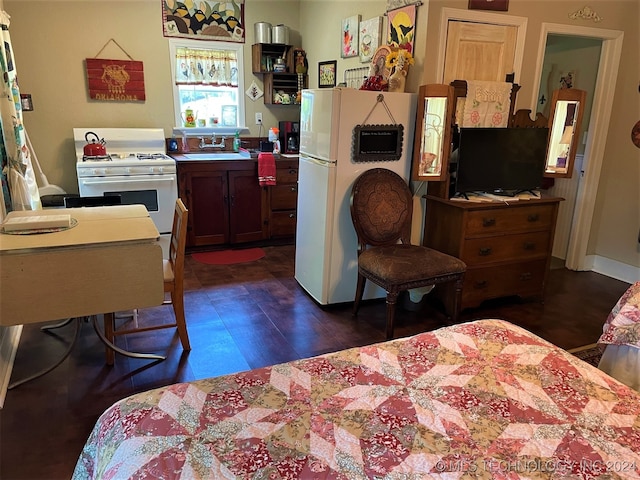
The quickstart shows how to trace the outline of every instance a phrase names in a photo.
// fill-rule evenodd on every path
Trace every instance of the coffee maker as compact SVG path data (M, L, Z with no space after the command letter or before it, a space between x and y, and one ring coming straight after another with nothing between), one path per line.
M299 153L299 122L283 121L279 121L279 134L282 153L289 154L295 154Z

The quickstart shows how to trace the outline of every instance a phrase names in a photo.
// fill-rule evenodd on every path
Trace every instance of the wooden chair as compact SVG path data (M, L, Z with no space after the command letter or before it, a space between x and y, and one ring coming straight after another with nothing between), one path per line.
M176 327L180 338L183 349L187 351L191 350L185 318L183 297L184 291L183 281L184 273L184 262L186 242L188 212L182 200L178 198L175 207L169 253L169 259L163 259L164 292L170 293L171 299L164 302L164 304L172 304L175 317L175 322L151 326L116 329L114 314L108 314L104 315L104 334L107 340L112 344L115 336ZM150 354L139 354L127 352L128 356L139 358L147 358L164 359L164 357ZM106 350L107 364L112 365L114 361L114 350L109 348ZM115 349L121 353L120 349Z
M429 248L410 244L411 223L413 202L412 194L406 182L396 173L387 169L375 168L366 171L357 178L352 188L351 201L351 215L358 239L358 278L353 313L357 315L367 279L386 290L387 317L386 332L386 339L393 339L395 309L399 293L410 289L448 282L454 285L453 303L450 307L452 314L449 320L455 323L458 319L463 280L467 265L457 258Z

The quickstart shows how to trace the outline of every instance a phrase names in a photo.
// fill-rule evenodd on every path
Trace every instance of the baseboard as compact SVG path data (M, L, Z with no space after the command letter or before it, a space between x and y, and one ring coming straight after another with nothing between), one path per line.
M16 353L18 348L20 338L23 326L20 325L8 327L1 327L3 331L0 337L0 410L3 406L11 375Z
M631 284L640 281L640 267L636 267L631 265L622 263L602 256L593 255L587 257L588 269L593 271Z

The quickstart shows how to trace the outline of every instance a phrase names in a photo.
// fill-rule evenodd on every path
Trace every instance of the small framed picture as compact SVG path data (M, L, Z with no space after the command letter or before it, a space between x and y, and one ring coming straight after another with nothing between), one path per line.
M31 94L20 94L21 106L23 111L33 111L33 104Z
M318 73L318 84L319 88L330 88L336 86L336 75L337 61L335 60L329 61L319 62Z
M469 0L468 5L468 9L488 10L497 11L508 11L509 0Z

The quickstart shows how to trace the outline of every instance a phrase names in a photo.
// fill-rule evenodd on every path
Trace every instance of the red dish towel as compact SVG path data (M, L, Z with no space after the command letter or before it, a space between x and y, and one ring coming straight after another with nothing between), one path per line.
M274 155L272 153L264 152L258 154L258 172L259 184L262 186L271 186L276 185L276 167Z

